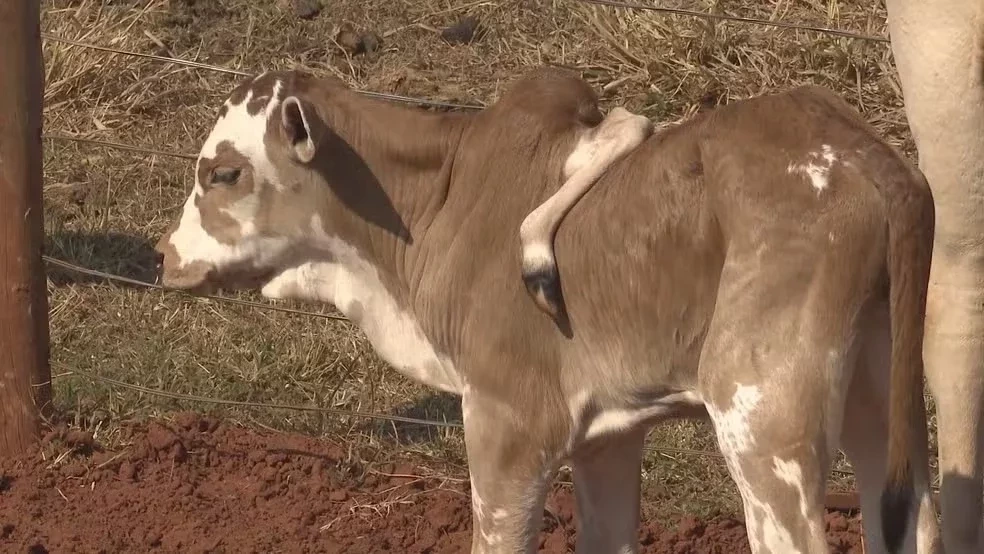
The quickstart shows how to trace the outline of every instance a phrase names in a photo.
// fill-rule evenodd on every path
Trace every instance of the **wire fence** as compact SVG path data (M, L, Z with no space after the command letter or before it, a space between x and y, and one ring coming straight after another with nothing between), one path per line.
M260 409L316 412L338 416L378 420L441 428L462 429L462 422L443 421L336 408L241 401L192 395L151 388L96 374L56 362L51 364L62 372L59 377L77 377L119 388L163 398L188 402ZM884 43L890 42L887 37L864 34L833 28L774 20L768 20L734 15L664 7L648 4L615 0L575 0L582 3L625 9L650 11L659 13L815 32L852 39ZM302 310L211 294L198 294L88 268L46 255L42 257L49 266L111 282L253 308L337 321L349 321L345 316ZM42 32L42 39L68 45L112 54L152 60L159 62L243 77L250 76L251 72L196 61L120 49L74 40ZM164 156L189 160L197 159L196 154L170 151L54 132L44 134L43 139L50 141L72 142L148 155ZM447 102L365 90L357 90L360 94L385 100L452 110L481 110L486 106L478 103L463 103ZM648 445L647 451L668 455L697 456L722 460L720 452ZM844 475L854 475L850 470L833 470Z
M787 29L810 31L853 39L867 41L886 43L891 42L888 37L864 34L840 29L797 23L792 23L779 20L770 20L726 14L658 6L639 2L630 2L618 0L576 0L582 3L637 10L651 11L661 13L694 17L698 18L776 27Z

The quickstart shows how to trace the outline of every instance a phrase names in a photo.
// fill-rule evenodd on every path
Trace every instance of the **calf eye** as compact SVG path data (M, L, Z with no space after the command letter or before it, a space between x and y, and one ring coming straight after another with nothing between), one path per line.
M227 185L232 184L236 182L240 175L240 170L235 168L218 168L213 171L212 178L212 184Z

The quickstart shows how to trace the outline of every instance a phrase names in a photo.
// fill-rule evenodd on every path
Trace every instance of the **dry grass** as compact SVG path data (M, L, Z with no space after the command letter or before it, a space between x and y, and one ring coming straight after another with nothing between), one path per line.
M570 0L336 0L315 20L301 21L279 3L233 0L45 0L42 29L52 35L122 49L201 61L250 72L294 66L337 75L358 88L459 102L492 102L507 81L532 64L555 63L577 70L604 93L605 106L621 104L659 120L675 120L715 104L804 83L822 84L843 94L892 142L913 154L887 45L810 33L587 5ZM350 324L268 312L82 280L63 271L49 273L53 362L159 389L229 399L313 405L461 420L454 399L416 385L387 369ZM190 161L120 151L69 142L48 141L45 153L47 253L85 266L134 277L147 277L152 245L185 198L192 182ZM221 101L238 78L230 75L112 54L46 41L46 131L182 152L196 152ZM307 413L225 408L222 413L250 424L346 436L348 440L393 445L463 463L461 432L359 421ZM660 452L646 459L647 495L668 499L658 515L736 510L738 499L719 459ZM116 421L166 413L178 408L211 409L62 375L54 381L59 407L111 439ZM884 9L872 2L781 0L757 3L668 0L663 5L805 22L884 36ZM689 449L716 449L705 425L668 425L653 432L652 444ZM380 52L352 57L332 40L342 23L378 33L384 41ZM478 15L488 32L472 45L448 45L437 32L466 14Z

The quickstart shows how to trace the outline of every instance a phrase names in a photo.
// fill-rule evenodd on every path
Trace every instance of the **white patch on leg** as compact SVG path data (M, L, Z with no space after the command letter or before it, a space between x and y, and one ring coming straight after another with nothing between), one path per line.
M340 239L324 234L319 215L312 218L314 247L330 256L332 261L307 262L281 272L261 289L261 293L267 298L294 298L331 303L362 330L380 357L402 374L421 383L447 392L462 394L463 381L449 358L436 352L412 314L403 309L382 283L376 267L361 257L356 249Z
M800 511L803 519L810 522L811 533L815 535L823 535L823 530L818 527L816 521L811 517L809 504L805 488L802 467L796 460L783 460L777 457L773 457L773 470L777 477L784 482L792 486L796 489Z
M757 385L738 385L736 390L731 400L731 407L723 412L719 410L712 404L708 404L707 409L713 419L721 449L738 454L748 451L754 443L754 439L749 420L762 397L762 393Z
M781 525L774 508L757 497L752 486L744 474L741 464L743 455L750 452L756 441L749 421L762 398L760 387L753 385L738 385L727 410L721 411L711 403L706 404L714 426L720 449L726 460L733 479L742 497L746 518L747 533L753 552L780 552L792 554L802 553L795 545L791 533Z

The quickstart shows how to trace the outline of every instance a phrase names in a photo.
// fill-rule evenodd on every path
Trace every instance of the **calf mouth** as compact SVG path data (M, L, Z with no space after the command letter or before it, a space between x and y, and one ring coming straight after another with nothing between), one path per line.
M275 269L266 269L237 267L220 270L213 266L208 268L194 264L186 269L169 271L163 263L158 263L156 284L169 289L179 290L193 294L202 295L212 294L221 291L235 292L246 290L258 290L273 279L277 273Z

